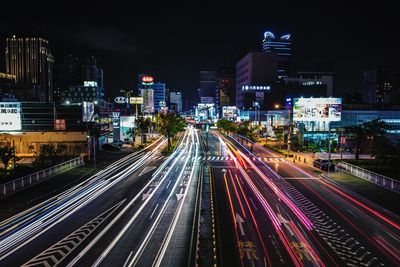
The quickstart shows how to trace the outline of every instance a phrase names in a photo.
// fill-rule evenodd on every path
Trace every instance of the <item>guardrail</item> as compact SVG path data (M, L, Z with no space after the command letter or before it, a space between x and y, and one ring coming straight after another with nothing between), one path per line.
M365 169L345 162L341 161L337 163L337 170L340 171L344 171L354 175L355 176L373 183L384 188L395 192L400 193L400 181L379 174Z
M47 180L56 175L74 168L79 166L84 165L84 161L83 157L78 157L67 161L53 166L49 168L22 177L6 183L0 185L0 198L13 194L33 185L40 183Z

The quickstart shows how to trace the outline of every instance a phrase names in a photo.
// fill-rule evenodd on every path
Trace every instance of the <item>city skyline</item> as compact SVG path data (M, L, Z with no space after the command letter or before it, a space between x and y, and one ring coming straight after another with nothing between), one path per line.
M400 43L397 36L393 34L395 25L389 6L373 8L352 6L323 8L304 4L293 4L285 8L277 4L267 6L261 4L255 9L222 3L211 5L205 3L194 11L187 6L171 6L163 10L159 5L150 12L138 5L139 11L134 16L118 7L80 5L80 11L83 15L86 11L108 19L98 20L83 16L79 16L71 20L48 7L48 16L31 21L38 8L34 6L30 9L19 10L18 21L14 23L4 23L10 20L7 14L2 18L1 35L2 40L21 31L30 32L39 27L45 38L49 40L56 64L61 63L64 56L71 54L78 56L94 56L98 58L100 66L104 68L105 78L105 88L110 98L122 90L135 90L137 74L144 72L149 73L166 83L170 89L182 91L185 97L191 98L195 90L199 88L199 69L206 67L234 67L238 60L250 50L261 51L264 32L268 30L277 33L291 33L293 38L293 71L316 71L316 65L323 65L337 73L337 87L339 92L354 92L361 89L363 69L383 65L398 68L398 57L395 52ZM372 19L376 13L388 14L378 21ZM371 42L374 36L379 36L384 42ZM70 7L66 7L65 15L74 11ZM4 59L4 49L1 49L0 58ZM0 71L5 71L4 62L0 66Z

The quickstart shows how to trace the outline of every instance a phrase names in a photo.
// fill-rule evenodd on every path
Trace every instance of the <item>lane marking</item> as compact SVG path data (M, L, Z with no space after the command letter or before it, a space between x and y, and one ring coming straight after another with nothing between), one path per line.
M149 219L151 219L153 216L159 205L159 204L158 202L152 213Z
M170 185L172 180L169 180L169 181L165 189L169 189L168 188Z
M131 255L132 257L133 251L131 251L128 256L128 257L125 262L123 266L124 267L126 267L128 262L129 262Z

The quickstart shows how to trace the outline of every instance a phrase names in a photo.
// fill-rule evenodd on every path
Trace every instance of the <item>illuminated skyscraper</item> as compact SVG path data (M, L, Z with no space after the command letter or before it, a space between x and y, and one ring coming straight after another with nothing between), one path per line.
M289 77L290 73L290 62L292 51L292 45L291 34L285 34L277 38L271 31L265 31L264 36L262 50L268 53L276 53L277 55L278 66L277 71L277 75L279 79Z
M11 38L7 38L5 51L6 61L6 72L16 76L16 87L20 92L21 100L30 101L48 102L53 100L53 67L54 59L51 53L48 40L38 37L26 38L14 36Z

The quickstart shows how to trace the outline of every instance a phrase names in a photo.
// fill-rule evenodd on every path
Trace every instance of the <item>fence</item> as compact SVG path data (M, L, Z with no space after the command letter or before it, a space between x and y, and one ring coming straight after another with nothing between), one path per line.
M337 167L338 171L344 171L352 174L358 177L371 182L386 189L399 193L400 193L400 181L395 180L391 178L375 173L370 171L351 164L342 161L337 164Z
M79 166L83 165L84 163L83 157L78 157L51 167L23 177L14 180L4 184L0 185L0 198L2 198L9 195L22 190L28 187L42 182L47 180L55 175L56 175Z

